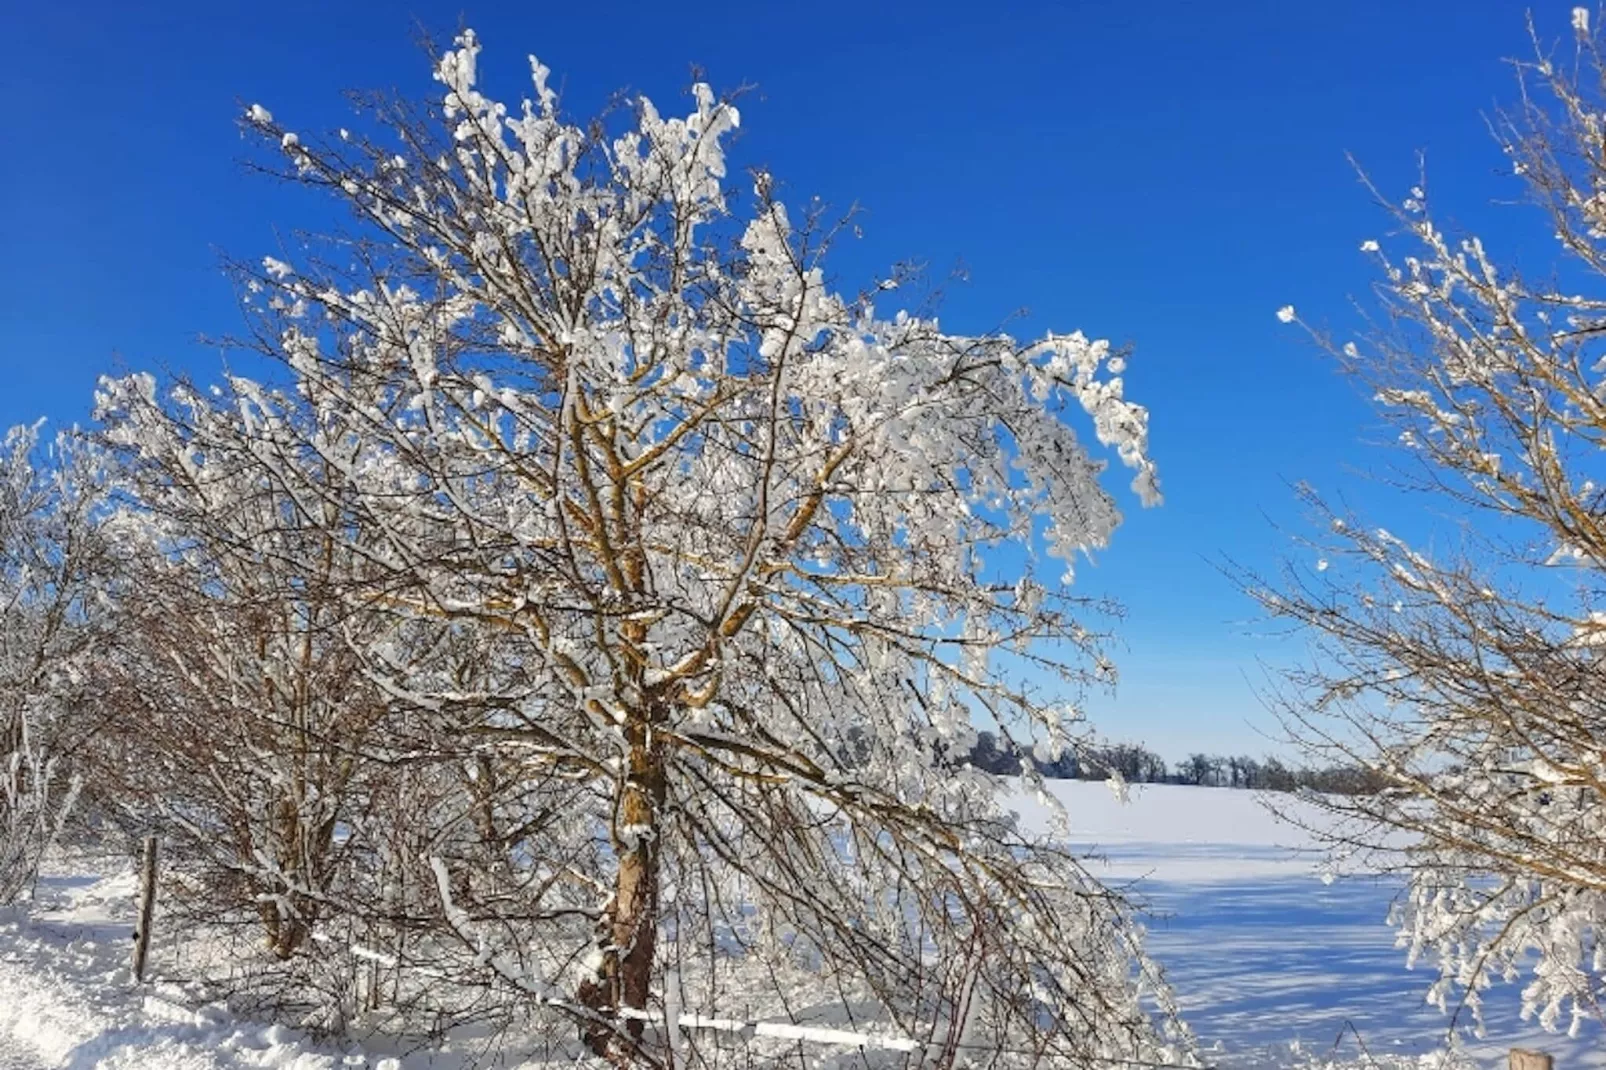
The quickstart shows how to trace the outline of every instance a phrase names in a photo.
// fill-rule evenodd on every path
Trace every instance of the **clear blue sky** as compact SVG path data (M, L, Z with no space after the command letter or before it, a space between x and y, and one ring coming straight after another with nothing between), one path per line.
M0 426L36 417L83 421L96 375L117 367L216 372L219 356L196 342L240 324L217 258L273 253L288 230L321 217L322 205L242 170L238 103L260 101L291 126L332 129L346 117L345 89L435 91L415 38L420 26L443 41L462 23L475 27L487 45L481 66L494 93L523 91L526 53L547 62L571 112L588 115L619 87L677 106L693 62L720 88L750 83L736 162L769 166L794 198L862 205L864 238L839 247L833 266L847 289L898 259L919 258L939 274L962 260L971 281L949 288L943 319L952 329L982 330L1025 308L1018 332L1079 329L1135 345L1128 393L1149 406L1168 504L1131 519L1079 586L1127 603L1119 696L1096 704L1096 719L1112 736L1145 740L1172 759L1194 749L1264 751L1256 657L1283 658L1286 648L1256 637L1252 611L1213 566L1223 555L1268 564L1289 545L1269 521L1297 522L1288 483L1299 478L1367 500L1366 471L1387 463L1365 404L1273 310L1290 301L1311 321L1344 324L1371 277L1356 244L1385 225L1344 158L1353 152L1387 191L1404 191L1424 150L1436 199L1496 241L1533 221L1494 200L1516 195L1481 119L1513 89L1505 58L1526 48L1523 5L1472 0L1352 0L1336 4L1108 0L1050 5L873 2L638 4L287 2L264 4L18 1L0 6L0 101ZM1536 4L1534 17L1553 39L1566 35L1568 4Z

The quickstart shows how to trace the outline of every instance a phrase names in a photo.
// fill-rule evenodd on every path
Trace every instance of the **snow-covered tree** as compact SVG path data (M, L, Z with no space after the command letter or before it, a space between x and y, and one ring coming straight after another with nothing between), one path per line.
M12 428L0 441L0 904L31 890L42 854L58 837L81 787L72 758L95 727L83 708L85 673L102 626L97 595L105 589L107 554L98 521L102 475L99 456L74 435L64 434L42 445L38 426Z
M892 282L848 300L826 286L820 219L795 223L766 173L729 189L724 143L739 114L701 84L684 119L635 101L633 120L574 125L562 117L545 68L532 60L533 97L510 109L479 90L479 43L467 32L435 64L441 94L428 106L381 105L370 134L300 135L253 105L244 123L282 155L288 178L332 192L356 214L355 232L317 240L248 272L259 347L289 370L284 391L257 389L242 441L312 523L325 509L364 532L363 579L343 595L349 609L381 607L434 640L348 634L370 679L466 763L482 803L459 818L499 848L498 873L431 856L447 937L469 950L463 969L576 1020L590 1049L618 1061L661 1061L687 1039L648 1024L683 1012L862 1022L916 1038L931 1058L1079 1064L1176 1055L1162 1029L1164 990L1141 956L1126 907L1060 850L1022 836L1001 804L1002 781L963 762L981 725L1050 759L1074 741L1078 690L1114 679L1089 607L1066 593L1075 559L1104 545L1121 518L1096 458L1070 425L1077 416L1131 470L1142 502L1158 500L1144 409L1122 397L1122 357L1083 335L952 335L921 315L882 316L871 304ZM189 458L203 482L219 458L201 449Z
M1423 188L1415 189L1392 210L1398 240L1361 244L1381 270L1379 330L1352 342L1317 336L1369 390L1421 466L1407 482L1426 494L1435 513L1456 518L1459 533L1429 549L1309 496L1328 534L1278 582L1249 581L1271 613L1303 623L1320 641L1321 657L1294 677L1287 708L1296 736L1328 757L1360 765L1381 791L1325 801L1340 817L1334 837L1341 852L1375 848L1371 860L1406 871L1410 888L1394 916L1403 946L1440 971L1433 995L1443 1006L1458 996L1476 1012L1483 989L1526 973L1522 1007L1549 1028L1601 1017L1606 941L1606 487L1606 72L1587 10L1575 11L1576 50L1541 49L1523 65L1520 102L1492 126L1562 256L1551 275L1520 274L1475 236L1452 236L1436 223Z

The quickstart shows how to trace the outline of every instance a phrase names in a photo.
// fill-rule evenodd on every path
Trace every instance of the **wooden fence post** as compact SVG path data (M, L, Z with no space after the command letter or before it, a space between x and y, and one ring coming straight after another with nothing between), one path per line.
M155 836L147 836L143 843L141 878L141 888L137 926L135 931L132 967L136 983L143 980L149 948L156 896L157 840Z
M1553 1070L1553 1058L1548 1053L1526 1049L1512 1048L1509 1053L1508 1070Z

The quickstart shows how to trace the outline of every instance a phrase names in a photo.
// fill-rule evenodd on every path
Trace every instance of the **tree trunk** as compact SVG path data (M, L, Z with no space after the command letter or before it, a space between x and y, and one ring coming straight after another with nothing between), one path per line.
M605 916L601 934L603 958L597 977L581 984L578 995L581 1003L610 1021L588 1025L583 1032L586 1043L595 1053L622 1064L629 1061L645 1027L640 1014L621 1018L621 1012L644 1012L647 1006L655 957L659 907L660 861L659 818L667 790L662 748L653 740L653 718L641 717L626 727L629 746L628 775L619 789L617 825L613 836L620 861L613 899Z

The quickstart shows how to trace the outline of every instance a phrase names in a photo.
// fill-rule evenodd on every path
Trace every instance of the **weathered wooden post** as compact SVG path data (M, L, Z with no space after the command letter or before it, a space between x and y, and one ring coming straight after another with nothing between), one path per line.
M1553 1070L1553 1059L1551 1055L1541 1051L1513 1048L1509 1051L1508 1070Z
M157 840L155 836L147 836L143 843L141 878L141 888L137 926L135 931L132 967L136 982L142 982L149 948L156 896Z

